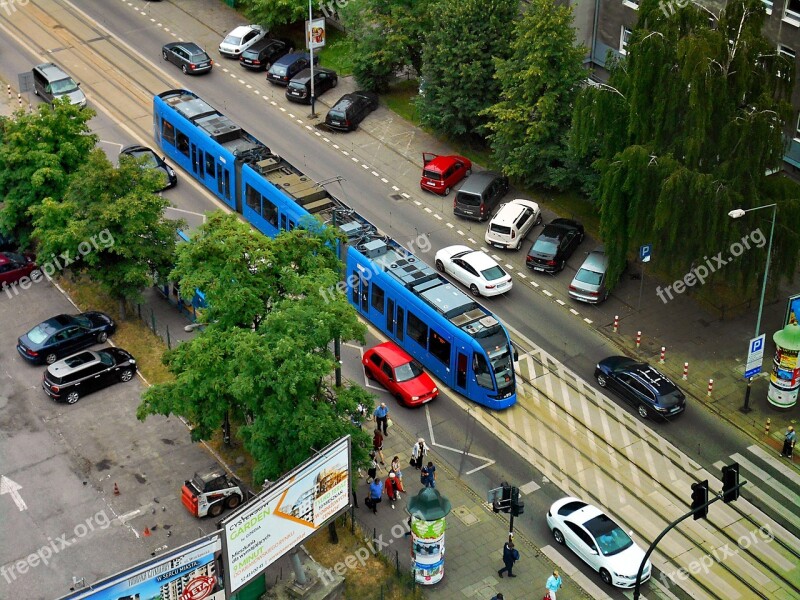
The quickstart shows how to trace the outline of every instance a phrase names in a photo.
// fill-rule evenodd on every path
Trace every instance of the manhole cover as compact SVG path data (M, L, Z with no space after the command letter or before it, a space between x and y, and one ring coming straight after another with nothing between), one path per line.
M460 506L453 509L453 513L466 525L472 525L480 521L473 513L472 514L466 506Z

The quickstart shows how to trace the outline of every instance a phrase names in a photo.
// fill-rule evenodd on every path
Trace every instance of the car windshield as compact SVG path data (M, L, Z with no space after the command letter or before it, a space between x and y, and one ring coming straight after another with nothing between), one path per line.
M505 277L506 273L498 266L496 265L482 271L481 272L481 276L488 281L493 281Z
M23 256L16 253L7 252L5 255L7 258L18 263L23 264L27 262L27 261Z
M490 226L490 231L500 234L505 235L510 235L511 231L511 227L492 223Z
M27 333L27 336L30 341L35 344L41 344L48 338L48 334L46 330L42 325L38 325Z
M335 110L331 109L328 114L331 118L344 119L345 115L343 111Z
M421 366L415 359L410 362L399 366L394 369L397 382L402 382L410 380L420 376L423 372L423 370Z
M287 71L287 67L286 66L274 65L276 66L271 67L269 72L277 76L283 76L285 75Z
M73 79L68 77L68 78L53 82L51 86L52 93L56 95L62 94L66 94L77 90L78 86Z
M306 86L302 83L296 81L292 81L289 85L290 88L300 90L305 90Z
M435 171L426 169L424 170L423 171L423 177L429 179L438 181L441 180L441 174Z
M102 351L98 353L101 361L104 365L109 366L114 366L115 362L111 354L107 352L102 352Z
M479 195L472 194L459 192L456 198L457 203L469 206L479 206L481 202L481 199Z
M142 165L149 168L154 168L158 166L158 162L152 152L146 151L139 151L131 153L131 157L132 156L139 161L141 161Z
M231 35L227 35L223 41L224 44L228 44L233 46L237 46L241 44L242 37Z
M586 522L584 526L590 533L597 542L601 553L605 556L612 556L621 552L633 545L633 540L612 520L607 515L601 514Z
M577 272L575 278L577 281L591 285L599 285L602 280L602 274L597 272L582 268Z
M680 391L676 389L672 390L674 391L664 394L660 395L659 399L658 404L664 407L669 407L669 408L680 405L682 401L682 397Z
M499 348L488 352L490 361L498 383L504 381L506 377L511 378L513 375L513 365L510 352L507 346L503 346Z
M541 239L537 239L533 246L532 250L535 252L547 255L555 255L557 248L555 243L548 239Z

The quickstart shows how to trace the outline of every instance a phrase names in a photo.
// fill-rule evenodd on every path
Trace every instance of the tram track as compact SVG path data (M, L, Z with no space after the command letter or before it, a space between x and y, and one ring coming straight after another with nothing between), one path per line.
M708 478L713 489L721 488L718 479L638 420L537 349L535 359L541 373L533 377L518 373L520 384L527 390L513 409L513 419L519 427L508 427L507 415L482 411L478 413L507 429L507 443L546 475L559 482L564 490L575 490L575 495L607 507L620 503L633 509L622 521L629 524L643 540L652 539L670 522L686 512L691 482ZM708 577L693 578L680 584L696 598L735 598L745 590L755 598L799 598L797 566L800 562L796 538L741 497L735 504L713 504L708 522L716 527L710 528L702 521L685 521L661 542L659 570L690 570L700 564L718 583L711 585ZM752 543L752 532L770 531L770 543ZM531 435L524 434L539 429L539 444L531 444ZM559 441L555 444L547 442L554 437ZM567 470L575 466L574 474Z

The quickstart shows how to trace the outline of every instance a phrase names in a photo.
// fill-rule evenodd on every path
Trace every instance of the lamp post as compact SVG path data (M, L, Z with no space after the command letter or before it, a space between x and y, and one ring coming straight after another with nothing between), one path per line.
M728 216L735 219L739 218L750 212L767 208L773 208L773 213L767 255L757 318L755 333L754 337L760 336L760 328L766 289L769 268L771 257L771 250L777 213L777 203L772 204L766 205L749 209L734 209L729 212ZM751 389L752 377L748 377L747 384L742 412L747 413L751 410L749 404Z

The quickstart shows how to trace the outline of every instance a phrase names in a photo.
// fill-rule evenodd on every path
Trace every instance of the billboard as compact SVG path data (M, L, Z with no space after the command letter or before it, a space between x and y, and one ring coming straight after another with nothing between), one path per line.
M321 18L308 21L306 21L306 27L307 49L317 49L325 46L325 38L326 34L325 23L325 18Z
M251 501L237 513L222 520L226 582L230 586L227 593L232 594L262 572L271 564L303 541L350 504L350 437L346 436L333 443L286 475Z
M219 561L221 557L221 534L217 532L206 538L193 542L176 550L145 562L130 569L92 585L90 590L86 589L63 597L62 600L144 600L156 598L163 600L225 600L225 595L219 569Z
M784 327L789 324L796 324L800 323L800 294L789 296L788 300L786 313Z

